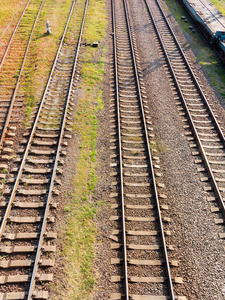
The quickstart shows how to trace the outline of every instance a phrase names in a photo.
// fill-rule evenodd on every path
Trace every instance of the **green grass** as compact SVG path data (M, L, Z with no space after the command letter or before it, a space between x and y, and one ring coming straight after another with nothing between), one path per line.
M3 73L6 69L7 70L6 74L1 78L1 84L6 86L10 84L12 84L12 88L16 82L19 75L20 69L21 69L22 57L17 50L18 45L20 45L21 49L21 51L25 51L28 40L29 37L31 32L32 26L36 16L41 3L41 0L37 0L35 3L31 3L27 8L25 14L24 14L17 31L12 41L12 42L9 54L15 58L15 59L13 64L8 62L7 64L7 56L5 61L2 66L2 69ZM27 26L29 24L31 26Z
M26 101L26 108L25 113L27 118L25 124L26 126L33 108L36 105L40 102L53 62L58 48L60 37L62 36L72 1L70 0L46 0L39 15L38 23L36 25L30 46L21 81L19 92L20 95L25 95ZM46 20L49 20L52 31L51 35L46 35ZM34 65L37 64L38 68L36 70Z
M100 0L95 0L95 5L90 4L88 13L89 17L87 20L87 26L92 29L90 30L86 30L84 34L84 39L86 39L87 43L90 43L94 41L100 41L105 35L106 20L105 13L105 8L104 1ZM97 7L98 9L95 8Z
M28 1L14 0L5 0L1 2L0 11L0 36L1 40L5 38L4 37L6 32L6 30L9 25L13 25L17 24L18 21L22 11L24 8L27 2Z
M96 140L98 129L98 123L97 116L98 110L104 108L104 104L102 100L102 95L104 68L104 57L106 50L104 47L97 51L98 48L86 47L85 52L82 58L81 82L79 87L83 96L79 98L75 113L75 120L73 128L78 134L80 138L79 151L79 157L76 164L76 169L73 181L73 187L72 196L68 195L69 201L64 208L65 214L70 216L69 217L62 244L62 250L61 254L65 261L64 275L60 274L57 283L57 288L54 286L55 299L88 299L91 291L95 283L95 277L93 271L94 251L93 244L95 241L97 232L94 221L98 210L105 203L94 203L91 196L94 190L97 181L96 170L97 166L96 159ZM105 37L106 19L106 14L104 1L97 1L91 0L89 4L84 31L84 38L88 44L96 40L100 41ZM63 287L60 280L62 275L66 280L66 286ZM99 51L101 51L101 55L99 59Z
M225 2L220 0L210 0L217 9L225 16Z
M198 64L202 65L202 66L209 78L213 87L219 92L225 100L225 73L224 69L218 61L213 51L209 47L209 46L204 43L198 35L197 33L193 33L189 28L190 24L189 22L184 22L181 18L182 15L187 15L183 8L177 0L175 5L173 0L164 0L168 7L168 9L164 4L164 9L168 11L169 8L173 15L179 26L184 32L186 36L188 36L190 43L184 45L184 48L191 48L195 54L196 58L193 59L192 63Z
M171 151L171 149L166 146L163 141L154 141L154 143L152 144L150 144L150 149L158 153L158 152L162 152Z

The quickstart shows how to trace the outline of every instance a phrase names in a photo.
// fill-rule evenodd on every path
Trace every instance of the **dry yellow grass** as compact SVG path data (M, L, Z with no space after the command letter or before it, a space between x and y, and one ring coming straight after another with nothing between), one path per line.
M25 95L26 103L26 113L28 117L31 112L32 107L40 102L52 66L65 25L72 4L72 0L45 0L38 22L35 28L23 74L19 91L20 95ZM46 35L46 21L49 21L52 32L50 35ZM35 63L39 67L35 70Z
M75 114L74 129L79 136L79 156L76 162L76 171L73 180L73 188L72 195L68 191L68 202L64 210L69 216L66 222L66 227L61 246L62 251L61 254L64 264L63 274L57 274L54 280L56 284L51 288L54 294L51 298L55 300L70 300L88 299L93 288L96 280L93 268L94 256L94 249L93 245L97 234L94 220L98 211L105 202L100 200L97 204L92 201L92 194L94 191L97 180L96 171L97 166L96 157L96 140L98 128L98 110L103 109L104 105L102 98L104 67L104 57L107 50L100 44L99 48L86 47L83 53L82 58L81 81L79 85L80 93L80 97L77 101ZM83 38L88 44L94 41L101 41L105 37L106 19L106 13L104 0L90 0L88 8L84 30Z
M14 30L25 7L28 2L28 0L3 0L5 1L1 1L0 6L0 61L1 61L8 43L11 36Z
M216 8L220 11L221 11L221 12L225 17L225 2L220 0L210 0Z
M15 22L18 22L20 16L28 1L29 0L3 0L5 1L1 1L0 10L0 38L2 38L5 31L8 25L13 24L15 24Z

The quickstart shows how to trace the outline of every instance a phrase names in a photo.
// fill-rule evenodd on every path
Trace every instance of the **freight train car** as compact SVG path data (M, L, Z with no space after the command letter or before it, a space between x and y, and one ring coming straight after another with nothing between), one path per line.
M194 20L197 22L207 35L208 39L212 45L216 48L220 50L220 57L222 53L223 61L225 57L225 18L219 10L208 0L180 0L188 11Z

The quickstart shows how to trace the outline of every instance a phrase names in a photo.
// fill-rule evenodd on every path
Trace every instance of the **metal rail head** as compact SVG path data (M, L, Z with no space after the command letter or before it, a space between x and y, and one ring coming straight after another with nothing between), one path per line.
M45 89L43 93L41 102L39 106L37 114L34 121L30 136L25 150L23 159L22 159L21 163L12 191L10 198L7 205L6 212L3 218L0 229L0 241L2 236L9 214L11 210L12 204L14 200L16 191L20 180L25 162L33 139L35 130L36 130L37 124L41 110L43 106L44 100L47 93L54 70L56 65L57 61L63 42L68 25L68 21L67 21L62 38L61 39L57 53L53 63L51 71ZM73 0L73 1L68 19L69 20L71 16L76 0Z
M147 127L145 119L145 115L144 111L142 98L140 86L139 81L139 77L137 69L136 62L135 54L132 41L132 37L129 22L127 6L126 4L127 0L123 0L125 4L126 10L127 23L128 25L129 30L129 34L131 42L132 53L134 64L136 79L137 84L138 88L138 92L140 103L145 134L146 143L150 166L151 168L151 172L154 190L157 209L158 216L159 220L160 231L163 249L163 252L166 265L166 268L169 286L170 296L172 300L176 300L175 299L173 288L172 278L170 270L169 261L166 244L161 214L158 195L157 189L154 172L151 153L149 140L148 135Z
M136 62L132 40L131 31L129 22L128 11L127 7L126 0L123 0L124 5L124 9L128 31L132 55L134 69L135 71L136 83L138 88L138 92L143 120L144 127L145 133L146 145L148 150L148 154L151 170L153 180L154 190L157 207L161 236L163 246L163 250L164 258L166 263L166 267L167 275L169 283L170 296L172 300L175 300L173 289L172 279L170 271L169 261L167 251L165 240L161 215L158 196L155 179L150 149L149 144L147 129L145 118L140 87L139 81L139 77L137 69ZM116 88L117 107L118 123L118 127L119 143L121 143L120 125L119 116L119 98L118 87L117 72L116 49L115 26L114 16L115 12L115 8L113 5L113 9L114 39L115 68ZM123 188L122 165L122 156L120 153L121 185L121 201L124 202L123 195ZM126 292L125 296L127 300L129 299L128 288L128 279L127 270L125 270L125 292ZM125 218L123 210L122 213L122 223L124 227L123 232L125 229ZM126 246L126 242L125 231L123 235L124 237L124 244ZM126 260L126 250L124 246L124 255ZM119 150L122 154L121 146L120 144ZM124 265L124 269L127 262L125 260Z
M225 146L225 138L223 133L215 116L202 89L201 88L195 75L190 65L184 52L183 51L181 46L177 39L175 34L169 22L166 17L161 5L158 0L155 0L158 6L171 33L177 46L180 53L185 63L197 89L200 95L205 103L208 110L210 114L222 140ZM146 4L148 2L145 0ZM157 26L155 25L154 25L155 27ZM153 15L152 18L153 20Z
M225 27L217 17L208 7L203 1L199 0L204 7L208 10L210 14L214 16L214 17L220 24L224 29Z
M43 240L46 228L48 214L49 212L49 207L54 186L54 181L55 179L58 162L60 155L62 139L63 139L64 130L66 123L67 113L70 99L72 91L72 85L74 80L77 63L78 57L81 41L84 25L88 4L88 0L86 0L85 8L84 10L80 33L79 36L76 52L74 57L72 74L70 79L69 88L66 99L66 104L64 112L63 120L59 139L58 144L56 156L54 166L49 189L48 193L48 197L46 203L45 211L42 226L35 260L32 274L30 284L27 300L30 300L33 294L35 286L35 279L37 274L38 268L38 264L40 260L41 250L43 242ZM67 24L69 23L70 19L76 0L74 0L74 2L72 6L70 15L68 19ZM67 25L66 28L67 30Z
M19 25L22 18L27 8L31 1L32 0L29 0L27 3L27 4L24 9L15 28L10 39L4 54L0 64L0 70L4 61L10 46L13 38Z
M120 185L121 203L122 213L121 211L122 217L122 227L123 249L123 258L124 280L124 288L125 300L129 300L128 278L127 261L126 237L125 215L124 201L123 182L123 177L122 156L122 151L121 138L120 121L119 100L119 91L118 80L117 59L117 49L116 32L115 11L115 5L114 0L112 0L112 11L113 35L113 39L114 57L115 79L116 85L115 83L116 93L117 114L118 132L119 156L120 179Z
M12 191L9 201L8 201L6 210L3 218L2 221L0 229L0 241L3 234L12 205L12 203L15 197L16 192L22 172L23 167L29 150L31 141L32 141L33 137L32 133L34 132L34 127L36 127L36 120L35 122L32 131L31 136L28 142L24 156L22 160L21 165L18 172ZM4 129L1 136L0 142L0 146L1 148L2 144L4 137L5 132L6 132L9 121L11 115L10 111L8 113L6 121L4 125ZM34 26L39 14L43 4L44 0L43 0L38 11L35 21L33 25L32 31L33 33ZM27 46L26 53L28 50L29 44L31 37L31 35ZM18 86L18 81L17 82L17 86L14 92L14 97ZM39 116L40 110L42 104L41 104L37 115ZM12 106L13 104L11 102L10 106L10 110L12 110ZM24 66L25 61L25 57L23 63ZM12 101L15 101L15 96L14 98ZM21 71L20 69L20 74L21 76ZM19 80L20 77L19 75L18 80Z
M6 117L0 139L0 150L2 149L3 145L3 144L10 120L13 108L14 103L17 95L17 92L20 80L24 67L26 59L30 44L34 29L35 26L41 10L44 2L46 0L42 0L41 4L38 11L32 27L32 28L25 52L21 67L19 73L16 83L15 89L14 89L12 97Z
M161 45L172 76L183 104L186 112L188 116L190 125L193 131L197 141L205 166L211 180L211 182L214 188L214 191L219 201L222 211L223 216L225 219L225 204L216 181L202 144L195 126L189 110L182 92L178 82L166 50L160 34L155 22L148 3L147 0L144 0L146 4L148 10L158 37ZM168 21L162 8L158 0L155 0L164 18L177 46L184 61L186 65L199 92L202 99L206 105L211 116L222 140L225 146L225 141L223 133L209 104L195 76L179 43L171 26Z

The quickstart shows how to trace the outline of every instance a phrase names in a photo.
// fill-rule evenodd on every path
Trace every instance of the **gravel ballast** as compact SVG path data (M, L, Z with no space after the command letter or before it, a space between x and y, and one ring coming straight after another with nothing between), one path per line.
M179 267L172 269L172 276L182 276L184 283L180 285L175 285L175 294L185 296L189 299L224 299L224 275L225 267L223 262L224 256L224 243L219 237L219 232L223 231L222 227L215 225L214 220L217 215L213 214L210 209L213 203L207 201L207 193L203 191L206 184L201 182L201 177L206 175L197 171L197 166L194 162L196 158L192 153L193 149L189 147L189 143L185 134L188 130L183 127L187 124L184 117L180 116L172 90L163 66L164 61L160 55L156 45L152 27L143 1L131 0L129 6L132 12L133 26L142 67L149 104L150 115L152 119L156 143L158 147L157 155L160 159L160 171L162 175L157 181L166 185L159 190L168 197L161 202L169 205L169 210L166 214L171 217L171 222L164 229L170 229L172 234L167 240L167 244L174 244L175 251L169 252L169 257L179 261ZM104 280L99 285L93 299L110 299L111 291L109 281L102 291L103 282L107 282L110 275L116 275L109 272L111 266L100 262L100 257L107 261L101 253L96 262L96 267L99 275L99 280ZM199 66L194 66L195 71L208 92L211 104L218 109L221 123L224 119L224 112L220 104L220 100L208 82ZM109 240L102 237L102 242L106 244L104 255L110 255ZM178 38L183 44L187 42L184 36L180 33ZM175 21L171 19L176 33L180 32ZM107 223L98 225L107 232ZM187 49L186 54L193 57L193 52ZM107 199L106 206L110 205ZM104 269L107 269L103 277Z

